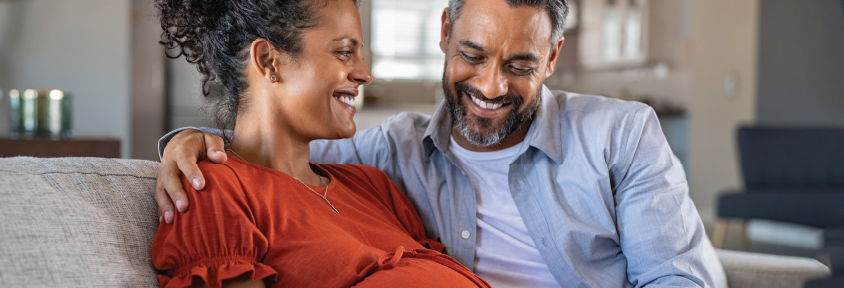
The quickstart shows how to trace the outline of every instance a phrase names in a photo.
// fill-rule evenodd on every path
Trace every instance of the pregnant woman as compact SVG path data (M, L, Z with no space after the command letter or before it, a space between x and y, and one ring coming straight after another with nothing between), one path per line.
M371 82L371 76L361 57L362 33L356 2L352 0L227 0L156 0L156 6L164 32L162 44L195 64L202 75L203 93L209 95L211 83L218 83L225 88L215 107L218 127L234 131L227 139L229 159L224 165L198 164L207 181L203 192L189 189L190 210L174 216L173 225L161 222L153 246L153 261L162 287L351 287L488 287L487 283L451 258L441 253L445 247L437 241L427 239L420 219L406 198L382 172L369 166L353 165L323 165L309 162L309 142L316 139L337 139L352 137L356 130L353 116L356 111L353 103L360 86Z

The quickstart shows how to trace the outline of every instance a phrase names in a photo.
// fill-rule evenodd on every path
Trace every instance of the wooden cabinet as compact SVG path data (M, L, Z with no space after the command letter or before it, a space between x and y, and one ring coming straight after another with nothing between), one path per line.
M27 138L14 138L0 137L0 157L30 156L33 157L90 157L113 158L120 158L120 140L115 138L90 138L80 137L76 138L56 139L43 137Z

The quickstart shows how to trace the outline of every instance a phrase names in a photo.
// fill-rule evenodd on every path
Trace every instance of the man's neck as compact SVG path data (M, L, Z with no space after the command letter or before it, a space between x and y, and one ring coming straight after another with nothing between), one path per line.
M490 152L497 151L512 147L521 143L525 140L526 136L532 122L532 120L524 122L518 129L497 144L490 146L479 146L471 143L461 134L459 130L453 127L452 130L451 135L457 144L470 151L479 152Z

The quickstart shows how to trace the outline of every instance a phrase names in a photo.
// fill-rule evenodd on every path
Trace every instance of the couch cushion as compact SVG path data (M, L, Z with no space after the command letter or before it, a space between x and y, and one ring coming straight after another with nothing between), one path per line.
M25 157L0 158L0 286L5 287L127 287L154 287L158 285L150 257L151 245L158 226L156 207L153 197L158 163L149 161L91 158L60 158L44 159Z
M836 192L826 192L804 193L798 192L788 193L779 191L768 193L754 192L725 194L718 197L718 216L728 218L746 218L764 219L798 224L821 228L826 228L844 225L844 209L840 209L844 203L844 189Z
M738 137L742 174L745 184L748 189L782 188L789 187L797 188L844 189L844 168L841 164L844 159L844 149L840 149L844 143L844 129L838 128L765 127L741 127L738 132Z
M803 283L808 280L826 277L831 274L828 268L815 259L799 257L772 255L738 251L722 250L718 249L717 253L726 273L728 283L731 288L758 288L803 287Z

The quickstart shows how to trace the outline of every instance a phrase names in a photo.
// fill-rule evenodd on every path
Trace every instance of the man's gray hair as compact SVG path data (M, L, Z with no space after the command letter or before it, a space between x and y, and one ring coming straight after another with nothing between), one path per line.
M552 24L551 36L550 40L553 47L557 41L561 40L563 35L565 22L568 12L568 0L502 0L512 7L518 7L524 5L537 8L543 8L548 12L550 20ZM466 0L449 0L448 14L449 20L453 27L460 15L462 7Z

